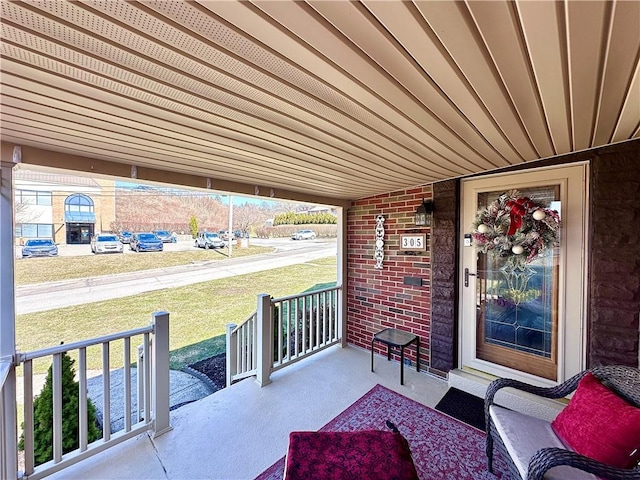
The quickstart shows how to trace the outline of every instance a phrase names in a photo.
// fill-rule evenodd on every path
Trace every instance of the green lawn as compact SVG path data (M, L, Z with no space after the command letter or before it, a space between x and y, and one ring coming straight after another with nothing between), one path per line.
M170 348L172 352L172 368L179 369L183 366L224 350L224 337L217 341L213 338L225 334L225 324L243 322L256 308L257 294L267 293L274 297L279 297L299 293L318 285L336 281L336 256L302 264L148 293L122 298L18 316L16 322L17 347L20 352L30 351L56 345L62 342L68 343L123 331L150 324L152 311L166 311L170 312ZM123 363L122 342L114 342L110 347L111 368L121 367ZM87 350L89 369L101 368L101 351L98 346ZM34 372L44 373L50 363L48 359L34 364ZM91 261L109 260L112 256L97 257L83 257ZM140 337L132 340L132 352L141 341ZM163 257L163 255L143 254L138 257ZM41 260L60 260L56 259L38 259L34 262L15 262L36 264ZM75 260L81 257L64 257Z
M209 250L194 248L193 250L170 252L150 252L138 254L117 254L82 256L65 256L46 258L17 259L15 263L15 284L20 285L90 277L183 265L198 262L222 261L228 258L227 249ZM247 248L234 248L232 254L233 258L272 252L274 248L268 247L251 246Z

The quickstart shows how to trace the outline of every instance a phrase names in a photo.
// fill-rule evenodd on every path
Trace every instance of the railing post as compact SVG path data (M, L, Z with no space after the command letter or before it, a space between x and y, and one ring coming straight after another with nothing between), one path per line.
M271 297L267 294L259 294L257 300L257 350L258 354L257 377L257 381L261 387L271 383L270 374L273 367L273 344L274 340L273 333L273 320L271 310Z
M154 326L154 336L152 346L153 390L153 394L154 438L168 431L172 428L169 422L169 416L170 406L169 397L170 393L169 356L169 312L154 312L152 315Z
M338 230L337 253L337 285L341 287L337 292L337 296L335 308L337 317L338 335L341 347L345 347L348 345L347 340L347 297L346 292L348 271L347 266L347 255L348 251L347 244L347 233L348 229L347 218L347 209L342 207L337 210L338 216L337 220Z
M22 154L21 147L2 144L2 151L0 155L0 263L2 267L2 275L0 275L0 347L0 357L3 362L9 362L13 364L15 352L15 298L14 265L15 256L14 249L14 222L13 169L15 165L21 162ZM0 478L8 479L17 478L18 458L16 438L17 434L16 383L15 366L11 365L5 373L0 391L1 400L0 421Z
M236 369L237 347L237 342L233 340L232 332L238 325L230 323L226 325L226 387L230 386L232 383L233 375L237 373Z

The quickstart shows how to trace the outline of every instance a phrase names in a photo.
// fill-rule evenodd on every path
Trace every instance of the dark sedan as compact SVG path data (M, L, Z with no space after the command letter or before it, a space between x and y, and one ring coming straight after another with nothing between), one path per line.
M25 243L22 249L22 258L38 257L57 256L58 254L58 246L50 239L28 239Z
M134 233L131 238L129 245L131 250L138 252L151 251L163 251L163 242L153 233L148 233Z

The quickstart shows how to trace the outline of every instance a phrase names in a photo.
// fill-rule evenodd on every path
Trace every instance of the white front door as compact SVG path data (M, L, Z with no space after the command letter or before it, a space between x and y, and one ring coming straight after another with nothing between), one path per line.
M551 385L561 382L584 369L585 343L584 327L586 271L585 255L586 193L587 164L579 164L568 166L534 170L523 173L502 174L464 181L462 185L462 210L461 226L462 234L460 280L461 290L460 351L462 367L478 370L497 376L514 378L542 385ZM503 259L479 252L469 237L473 230L472 226L479 209L488 205L508 190L516 190L524 197L528 197L559 213L561 222L560 244L552 253L528 263L525 268L514 271Z

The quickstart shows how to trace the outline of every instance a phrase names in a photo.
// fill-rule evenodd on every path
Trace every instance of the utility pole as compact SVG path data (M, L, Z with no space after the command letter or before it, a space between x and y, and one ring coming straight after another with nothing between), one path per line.
M233 229L232 231L233 223L233 196L229 195L229 204L228 227L228 257L230 258L232 255L232 245Z

